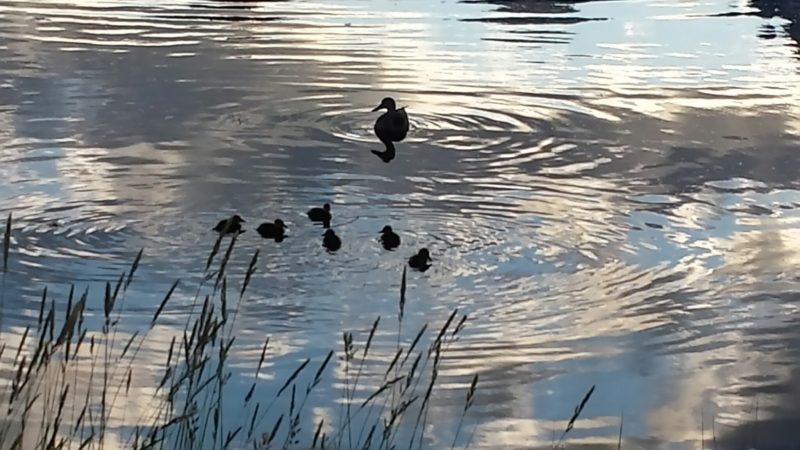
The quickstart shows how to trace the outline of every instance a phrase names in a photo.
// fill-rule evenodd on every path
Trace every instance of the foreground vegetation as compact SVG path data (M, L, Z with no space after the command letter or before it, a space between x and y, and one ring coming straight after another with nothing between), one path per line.
M231 361L237 347L236 321L258 263L259 251L254 253L235 290L229 282L228 265L238 237L232 236L221 254L223 239L220 235L210 252L183 327L169 326L173 336L156 367L140 360L155 338L153 330L159 328L180 281L173 283L143 329L132 332L123 328L125 299L144 254L140 251L132 263L113 283L107 282L96 307L88 307L91 293L70 288L66 307L60 314L45 287L37 314L28 327L8 335L20 339L13 343L4 338L0 345L0 448L9 450L40 449L46 450L119 448L132 449L365 449L422 448L443 357L462 332L469 318L455 310L437 327L422 326L408 341L402 338L406 296L406 271L402 275L396 320L394 354L378 373L379 382L364 394L365 366L383 318L378 317L361 337L344 331L340 350L328 352L320 361L303 360L285 379L264 377L270 352L269 337L265 337L257 363L247 373L233 372ZM343 386L335 419L310 419L306 403L336 363L343 365ZM479 378L475 373L466 389L463 406L452 414L459 419L451 438L452 446L469 447L474 429L468 431L463 422L475 401ZM11 218L9 214L3 239L3 268L0 307L0 331L4 325L5 282L11 245ZM592 394L594 387L581 400L556 446L561 445ZM224 415L233 408L233 418Z
M62 449L77 448L190 449L385 448L398 447L399 430L405 426L403 447L422 448L433 393L444 352L458 337L468 318L454 310L434 335L422 326L411 342L403 342L401 334L406 295L405 270L402 279L398 305L396 354L383 371L381 385L365 398L356 395L381 317L377 318L359 346L353 333L344 332L338 357L345 369L340 413L335 423L307 423L306 402L327 374L336 353L333 349L320 361L303 360L284 380L262 381L262 371L270 350L268 336L264 341L248 392L231 389L230 359L236 345L236 319L257 266L259 253L255 251L235 293L231 290L227 266L238 239L231 237L223 253L220 235L208 258L184 329L176 332L164 355L157 385L150 390L150 399L135 398L136 404L146 403L142 417L127 417L123 426L115 426L115 418L124 417L141 368L138 360L177 288L177 280L154 311L148 327L130 334L121 327L125 300L142 258L141 250L130 267L113 283L106 283L102 298L102 317L92 317L89 292L70 290L65 311L59 314L45 287L35 323L25 329L16 345L0 344L0 358L10 370L0 375L0 400L3 407L0 417L0 449ZM476 374L466 392L461 420L474 402L478 381ZM11 241L11 216L4 234L4 282L7 271ZM233 404L237 417L225 418L223 412Z

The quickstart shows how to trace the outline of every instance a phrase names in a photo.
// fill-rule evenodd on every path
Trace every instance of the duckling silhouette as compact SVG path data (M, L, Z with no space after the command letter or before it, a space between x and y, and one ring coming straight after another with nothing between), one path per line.
M267 239L273 239L277 242L282 242L285 237L286 237L285 233L286 227L284 223L281 219L277 219L272 223L267 222L261 224L256 230L261 237Z
M246 222L242 217L237 214L229 218L220 220L217 224L212 230L220 233L227 234L242 233L246 232L242 228L241 224Z
M384 108L388 110L376 120L374 127L374 131L379 140L385 145L386 150L382 152L375 150L370 151L386 163L394 159L396 154L395 148L393 143L404 140L409 129L409 123L407 114L404 108L397 109L396 104L394 99L390 97L385 97L377 107L373 109L373 112Z
M341 241L339 237L335 233L332 229L327 229L323 236L324 236L323 242L323 246L330 252L334 252L340 249L341 245Z
M330 212L330 205L327 203L325 203L322 208L316 207L309 210L307 214L310 220L314 222L322 222L324 227L329 229L332 216Z
M429 252L427 248L422 248L416 255L412 256L409 260L409 266L421 272L424 272L430 268L431 266L430 262L432 261Z
M399 246L401 242L399 235L393 232L392 227L387 224L381 231L380 241L384 249L391 251Z

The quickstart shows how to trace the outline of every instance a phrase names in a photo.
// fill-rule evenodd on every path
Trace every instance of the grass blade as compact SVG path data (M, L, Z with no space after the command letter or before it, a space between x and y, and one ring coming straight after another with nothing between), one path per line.
M132 265L125 283L125 290L127 290L133 279L135 273L139 266L139 264L143 254L143 249L140 249Z
M152 327L154 326L159 316L163 310L166 304L171 297L174 291L179 284L180 280L176 280L170 288L165 297L157 309L154 315L150 325Z
M406 281L407 270L404 265L402 274L400 295L399 312L399 320L402 320L404 314L404 310L406 301L406 290L407 286Z
M309 363L311 359L306 359L291 375L286 381L276 396L280 396L299 374Z
M559 441L559 446L563 441L566 436L573 428L576 421L580 415L594 391L596 386L594 384L584 396L579 405L575 407L573 414L570 419Z
M4 260L3 274L7 273L8 265L8 261L10 248L10 244L12 221L12 213L9 213L8 216L3 241L3 262Z

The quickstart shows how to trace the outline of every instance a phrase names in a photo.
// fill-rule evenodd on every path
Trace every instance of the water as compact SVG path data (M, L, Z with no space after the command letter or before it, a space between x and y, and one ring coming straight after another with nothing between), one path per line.
M623 410L625 448L699 449L713 419L719 448L784 448L798 438L798 281L800 209L797 150L800 143L798 7L763 1L384 1L276 2L36 0L0 4L0 210L15 215L11 270L6 281L5 337L10 343L37 312L41 287L47 285L62 308L69 283L92 288L97 312L104 281L114 281L143 247L145 256L125 308L125 328L142 329L176 277L185 280L164 314L176 323L158 328L142 353L143 365L158 365L192 298L214 237L209 230L219 219L237 211L249 221L230 269L241 276L254 250L261 249L261 259L239 319L237 374L251 374L265 335L272 337L268 376L283 380L306 356L319 360L340 342L341 330L355 330L361 339L377 315L384 317L386 338L372 358L390 361L401 270L409 254L426 245L436 262L426 274L410 274L404 327L411 336L426 321L439 326L456 306L471 319L444 361L428 448L448 448L472 374L480 373L479 395L466 423L477 426L471 448L549 447L590 385L598 386L567 443L615 449ZM372 134L373 107L387 94L408 108L413 128L390 165L369 152L382 147ZM335 228L345 244L335 256L322 251L321 229L306 222L306 209L332 202ZM344 372L339 362L316 396L313 417L334 417ZM258 239L254 227L280 217L290 225L290 238L279 245ZM402 249L386 254L374 239L386 223L402 235Z

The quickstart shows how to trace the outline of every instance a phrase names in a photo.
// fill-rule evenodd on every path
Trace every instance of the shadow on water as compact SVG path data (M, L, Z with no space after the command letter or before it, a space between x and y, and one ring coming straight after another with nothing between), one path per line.
M212 10L251 10L257 6L256 1L239 2L218 0L218 2L214 3L210 2L206 3L191 3L187 6L194 8Z
M578 12L574 5L588 2L594 0L567 0L561 1L555 0L537 0L533 1L529 0L461 0L462 3L471 4L488 4L496 7L495 11L502 13L524 13L547 14L570 14Z
M800 0L750 0L750 5L759 9L758 16L766 18L781 17L789 21L789 23L782 25L787 34L800 46ZM800 58L800 47L797 51Z
M280 17L270 17L251 15L253 16L219 15L221 14L205 15L196 15L187 14L183 15L162 15L161 18L172 19L197 20L219 21L224 22L251 22L255 23L262 22L270 22L280 20Z
M800 320L795 316L784 318L781 324L762 331L750 330L744 337L747 353L755 356L766 349L773 349L772 358L750 357L746 369L728 378L728 386L722 390L722 398L749 398L749 403L742 406L742 415L746 417L727 427L717 426L717 437L720 450L735 450L746 448L756 448L760 450L781 450L795 448L800 440L800 370L796 367L800 357ZM800 304L800 293L795 292L775 295L751 295L742 300L755 306L777 300L787 304ZM769 246L768 241L761 244Z
M197 20L202 20L226 22L251 22L255 23L276 21L282 19L282 17L261 14L252 11L260 6L272 4L288 2L292 0L207 0L204 2L190 3L188 6L197 10L207 10L208 14L201 15L193 14L159 15L160 17L168 19ZM239 12L239 15L220 13L225 11ZM245 11L251 11L251 13L246 15L242 14Z
M488 22L512 25L536 25L559 24L573 24L597 20L607 20L603 18L592 18L573 16L579 12L575 5L589 2L594 0L576 0L558 1L548 0L536 1L514 0L460 0L466 4L487 4L496 7L493 12L499 14L488 17L461 19L468 22ZM498 15L507 13L536 15L532 16Z
M485 17L470 18L470 17L459 19L465 22L497 23L508 27L504 31L512 35L521 37L507 37L485 36L481 39L486 41L505 42L524 44L561 44L568 43L573 33L562 29L541 29L541 26L552 25L569 25L592 21L607 20L603 18L589 18L575 15L579 12L575 5L595 0L579 0L557 1L548 0L536 1L514 0L459 0L465 4L486 4L494 7L492 13Z
M213 9L252 9L264 5L279 3L285 3L293 0L206 0L203 2L189 3L190 8L191 7Z
M800 46L800 1L796 0L750 0L747 5L758 10L753 12L726 12L713 15L719 17L755 16L767 19L778 17L783 18L789 22L781 26L786 34ZM758 36L763 39L773 39L777 37L777 31L774 25L770 24L763 24L759 32ZM800 47L796 51L800 57Z

